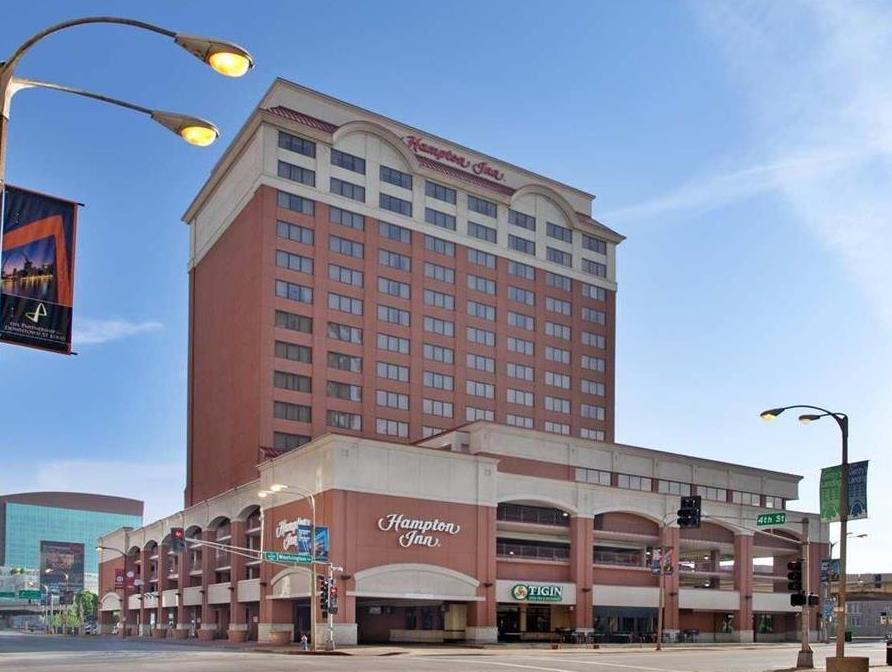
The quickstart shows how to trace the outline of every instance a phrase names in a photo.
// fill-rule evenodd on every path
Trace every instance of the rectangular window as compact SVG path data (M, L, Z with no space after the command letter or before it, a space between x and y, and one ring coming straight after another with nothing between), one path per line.
M571 341L571 327L567 325L546 321L545 326L545 331L546 335L564 340Z
M379 224L379 234L384 238L397 241L402 243L411 244L411 231L407 228L386 222L380 221Z
M546 303L545 307L547 311L556 313L567 316L571 315L571 303L567 301L563 301L550 296L546 298Z
M430 426L422 426L422 434L423 438L428 438L435 435L439 434L447 430L443 428L434 427Z
M531 266L520 262L508 260L508 271L509 275L520 277L531 281L535 280L535 269Z
M329 218L330 222L360 231L364 230L365 219L363 215L333 206L329 206Z
M583 258L582 263L582 271L591 275L598 277L607 277L607 266L604 264Z
M531 331L535 330L535 320L533 317L511 311L508 311L508 322L509 326Z
M582 355L581 360L581 364L582 368L589 370L600 372L606 371L606 360L602 358L593 357L586 355Z
M276 431L274 434L273 448L277 451L281 453L287 452L295 449L310 442L311 437L304 435L299 435Z
M376 365L376 375L381 378L403 382L409 382L410 372L409 367L381 361L378 361Z
M327 426L339 429L344 429L357 431L361 431L362 425L362 418L360 414L351 413L339 411L335 411L329 410L326 415Z
M508 291L508 296L509 300L515 301L530 306L535 305L535 293L515 286L509 286Z
M483 409L474 407L466 406L465 411L466 421L470 422L477 421L485 421L494 422L494 411L487 409Z
M423 413L425 414L449 418L453 417L453 404L447 401L435 400L424 398L423 401Z
M277 250L276 255L276 266L293 271L313 275L313 260L309 257L304 256L291 253L281 250Z
M330 192L354 200L365 202L365 187L333 177L330 177Z
M586 307L582 307L582 319L585 321L602 325L606 324L606 312Z
M285 390L310 393L311 391L311 377L280 371L274 371L274 387Z
M468 210L479 213L493 218L497 218L498 209L496 203L485 200L469 194L467 197Z
M546 272L546 285L550 287L567 291L571 291L572 285L571 278L550 272Z
M277 223L277 236L289 240L307 245L314 245L314 231L311 229L279 220Z
M382 333L377 333L377 348L381 350L395 352L402 354L409 354L410 350L410 344L409 339Z
M652 491L652 482L651 478L626 474L618 474L617 483L618 487L628 489L643 491Z
M732 503L739 504L750 506L759 507L761 506L761 495L756 493L733 491L732 494Z
M582 404L580 407L581 415L582 417L601 421L606 420L606 410L604 407L586 404Z
M453 269L430 262L425 262L424 268L425 276L438 281L450 284L454 284L455 276L455 272Z
M607 252L607 243L603 240L591 236L586 234L582 234L582 243L584 248L606 256Z
M496 320L496 310L495 306L470 300L467 303L467 307L466 311L469 316L491 321Z
M310 186L315 188L315 171L280 160L278 162L278 176L292 181Z
M409 406L409 395L385 390L376 390L376 405L403 410L408 410Z
M315 213L315 201L285 192L279 190L277 201L279 207L293 211L302 214L313 216Z
M363 258L364 254L364 244L337 236L329 235L329 249L333 252L356 258Z
M456 230L456 220L455 216L450 214L439 211L432 208L425 208L425 221L430 224L443 228L451 230Z
M607 300L607 290L601 287L600 287L586 283L582 283L583 295L586 298L597 300L603 302Z
M366 174L366 164L363 158L340 151L341 150L331 149L331 164L345 169L354 172L362 174Z
M466 366L471 369L490 373L494 373L495 369L495 359L490 357L479 355L472 353L467 353L466 358Z
M604 486L611 486L612 482L611 476L611 472L597 469L577 468L575 471L575 481Z
M511 362L506 363L506 370L508 377L528 381L534 381L534 371L533 367L523 365Z
M380 276L378 278L378 291L384 294L410 300L410 284Z
M425 248L430 251L447 256L454 257L455 255L455 247L454 243L432 236L425 234Z
M332 322L328 322L328 337L340 341L358 344L362 344L363 340L361 328L341 324Z
M381 165L379 175L381 181L400 187L411 190L413 186L413 180L412 175L387 166Z
M547 432L559 434L564 435L570 435L570 425L565 423L560 423L549 421L545 421L544 426L544 430Z
M475 396L490 399L494 399L495 395L495 387L493 384L470 380L466 380L466 393L471 396Z
M466 327L466 336L468 341L474 343L491 347L495 347L495 332L475 327Z
M533 231L536 231L536 221L535 217L527 214L521 213L513 209L509 209L509 214L508 218L509 224Z
M508 242L509 248L524 254L535 256L536 252L536 246L535 242L513 235L508 235Z
M727 489L708 486L697 485L695 494L700 496L704 499L721 502L727 502Z
M455 326L454 322L428 316L424 316L424 331L437 334L448 337L454 337Z
M303 363L311 363L312 359L312 348L305 346L282 341L275 341L274 349L275 357Z
M546 257L548 261L567 267L572 267L572 254L552 247L546 247Z
M404 310L391 306L380 304L377 307L377 316L379 320L386 322L408 327L410 324L410 315L409 311Z
M606 337L592 332L584 331L582 333L582 344L588 346L600 349L606 349Z
M474 249L468 249L468 260L470 263L480 265L492 269L496 269L496 259L495 255L484 252Z
M531 407L534 405L534 396L532 392L511 388L507 389L506 399L508 403Z
M765 507L775 509L784 509L784 499L781 497L766 495L765 498Z
M605 384L603 383L586 379L581 379L581 389L582 393L597 396L605 396L606 392Z
M409 256L397 253L383 248L379 248L378 255L379 264L399 270L411 272L411 259Z
M379 195L379 208L386 210L408 217L412 217L412 202L382 192Z
M453 376L436 372L424 371L423 377L424 379L424 386L447 391L452 391L454 388L454 380Z
M275 326L278 327L304 333L313 333L313 323L312 318L287 312L285 311L275 310Z
M330 292L328 296L328 307L330 309L355 315L363 315L363 300L357 299L351 297Z
M278 401L274 401L274 417L280 419L299 422L311 422L311 407L307 405L302 405Z
M470 221L469 220L467 230L469 236L492 243L497 243L497 228L486 226Z
M508 337L507 342L508 350L512 352L516 352L533 357L534 351L534 343L531 341L516 337Z
M362 373L362 357L330 351L327 354L327 364L329 368L357 373Z
M583 438L598 441L604 441L606 438L606 433L602 430L590 428L582 427L580 430L580 437Z
M448 364L454 364L454 350L452 349L427 343L423 343L423 355L424 359Z
M442 308L446 310L454 310L455 306L453 295L429 289L424 289L424 303L427 305Z
M362 386L334 381L327 381L327 397L345 400L358 402L362 400Z
M456 191L448 187L430 181L426 181L425 186L425 193L426 195L435 199L444 201L452 204L456 204Z
M353 286L360 287L364 287L364 276L363 272L335 264L329 264L329 279L336 282Z
M570 351L550 346L546 346L545 351L545 356L547 360L565 364L570 364Z
M532 429L534 425L532 417L513 414L506 414L506 424L527 429Z
M404 438L408 437L408 423L389 419L377 418L376 421L376 433L383 435Z
M556 224L551 222L547 222L546 230L547 236L569 243L573 242L572 230L570 228Z
M495 281L477 275L469 274L467 277L467 285L469 289L492 295L496 295L496 285Z
M566 399L549 396L545 396L545 404L546 410L558 413L566 414L570 414L570 401Z
M278 147L313 158L316 156L316 146L314 142L279 130L278 135Z
M281 280L276 280L275 289L276 296L290 300L303 303L313 303L313 291L311 287L301 285Z
M571 385L571 377L568 375L550 371L545 371L545 384L551 386L563 389L570 389Z

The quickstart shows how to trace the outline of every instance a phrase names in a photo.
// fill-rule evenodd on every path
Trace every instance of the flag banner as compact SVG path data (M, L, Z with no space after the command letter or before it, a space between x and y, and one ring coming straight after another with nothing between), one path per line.
M77 204L16 187L6 186L2 213L2 249L0 255L0 341L18 344L70 355L74 278L74 262Z
M853 520L867 518L867 481L868 461L863 461L848 464L848 520ZM825 522L836 522L840 521L841 471L841 465L822 469L820 484L820 504L821 520Z

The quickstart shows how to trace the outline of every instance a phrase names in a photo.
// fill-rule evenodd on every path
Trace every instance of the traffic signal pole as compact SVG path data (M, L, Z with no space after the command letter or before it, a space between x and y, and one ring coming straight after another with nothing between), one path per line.
M802 533L801 548L803 589L806 599L802 606L801 619L801 647L797 659L797 668L813 668L813 652L809 643L810 615L811 611L810 600L811 595L810 588L809 563L808 559L809 551L809 520L806 515L802 520Z

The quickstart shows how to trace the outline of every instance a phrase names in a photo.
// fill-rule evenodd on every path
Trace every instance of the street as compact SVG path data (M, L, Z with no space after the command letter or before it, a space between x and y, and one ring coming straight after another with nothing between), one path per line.
M0 670L87 672L124 669L167 672L175 666L177 670L207 670L226 672L294 670L298 671L331 670L442 672L457 670L464 672L586 672L628 672L633 669L648 672L757 672L789 668L795 663L797 644L736 646L671 649L660 653L637 649L576 650L518 649L475 649L435 647L408 649L399 655L374 655L395 650L364 647L354 650L356 655L326 656L286 655L142 640L122 640L109 637L67 638L0 632ZM872 665L882 665L885 659L884 645L877 641L850 644L847 648L849 655L870 656ZM833 652L833 646L814 645L816 669L823 669L825 657Z

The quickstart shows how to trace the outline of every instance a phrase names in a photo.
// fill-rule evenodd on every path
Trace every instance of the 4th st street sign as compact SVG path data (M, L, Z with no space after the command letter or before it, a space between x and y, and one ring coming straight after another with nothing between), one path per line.
M771 513L766 513L758 515L756 521L757 526L761 527L784 524L786 521L786 512L773 512Z

